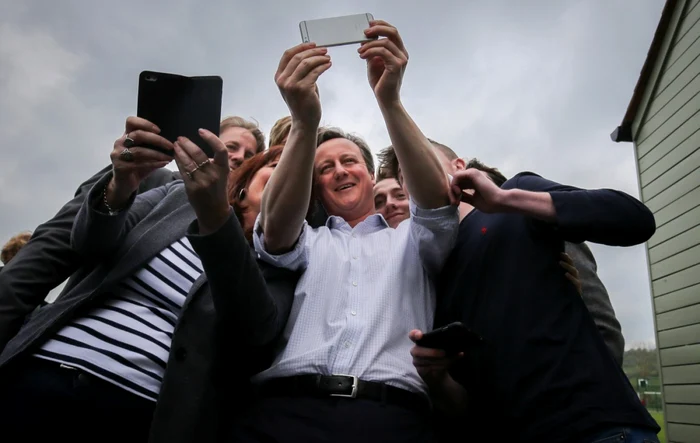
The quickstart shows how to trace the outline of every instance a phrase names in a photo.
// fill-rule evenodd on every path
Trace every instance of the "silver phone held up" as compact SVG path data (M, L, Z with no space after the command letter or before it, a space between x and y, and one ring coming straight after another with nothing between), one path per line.
M368 38L363 32L370 27L369 22L375 18L369 12L364 14L360 14L304 21L299 24L303 43L313 42L319 47L330 47L364 42L373 40L376 38Z

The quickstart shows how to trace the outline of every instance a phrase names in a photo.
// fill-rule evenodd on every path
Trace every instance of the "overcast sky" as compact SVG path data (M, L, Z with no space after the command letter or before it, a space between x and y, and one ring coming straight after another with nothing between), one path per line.
M397 26L411 55L402 92L404 104L424 132L467 158L476 157L510 175L528 169L556 181L588 188L611 187L639 196L632 144L613 144L608 135L622 120L663 8L664 0L434 1L279 1L239 2L231 0L112 1L64 0L59 2L0 0L0 239L2 243L21 230L31 230L50 217L71 197L79 184L108 163L113 141L122 134L126 116L135 115L139 71L150 70L190 75L221 75L224 80L224 114L256 118L266 134L275 120L288 113L272 78L283 51L301 41L298 26L301 20L368 12ZM362 135L376 152L390 143L365 75L365 67L353 47L331 48L334 65L320 80L324 122ZM608 289L629 346L654 343L654 336L644 247L618 248L592 245L601 277Z

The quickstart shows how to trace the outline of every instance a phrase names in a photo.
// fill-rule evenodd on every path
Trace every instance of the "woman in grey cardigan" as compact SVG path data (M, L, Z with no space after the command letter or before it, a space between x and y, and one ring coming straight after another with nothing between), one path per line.
M41 309L3 351L3 361L9 363L0 388L1 427L5 433L21 435L23 441L63 436L73 441L100 441L205 442L217 440L222 429L228 429L237 410L245 406L248 377L259 369L260 350L273 342L286 323L298 275L258 264L229 201L227 187L229 171L226 148L216 136L206 130L199 133L216 153L211 160L191 141L181 137L174 145L158 135L158 128L146 121L130 117L130 126L138 128L117 139L111 157L114 168L93 186L77 216L72 233L72 246L93 264L78 271L82 278L51 305ZM137 187L150 173L168 163L172 157L143 146L152 144L173 153L183 179L137 196Z

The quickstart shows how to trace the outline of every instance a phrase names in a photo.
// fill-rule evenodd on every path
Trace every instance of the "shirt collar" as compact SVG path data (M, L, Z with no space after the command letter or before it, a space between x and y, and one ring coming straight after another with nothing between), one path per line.
M388 224L381 214L376 213L371 215L361 222L356 225L355 229L362 227L371 228L389 228ZM327 220L325 226L332 230L335 229L352 230L349 224L341 217L330 215Z

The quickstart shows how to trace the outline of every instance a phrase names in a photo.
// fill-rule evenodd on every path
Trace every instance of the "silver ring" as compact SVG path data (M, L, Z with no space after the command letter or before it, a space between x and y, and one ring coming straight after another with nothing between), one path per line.
M200 168L210 163L212 161L209 159L206 160L197 165L195 170Z
M126 148L130 148L134 146L135 145L135 141L131 138L129 133L126 134L126 136L125 141L124 139L123 146Z
M126 148L119 154L120 159L121 159L126 162L130 162L134 161L134 153L130 149Z

